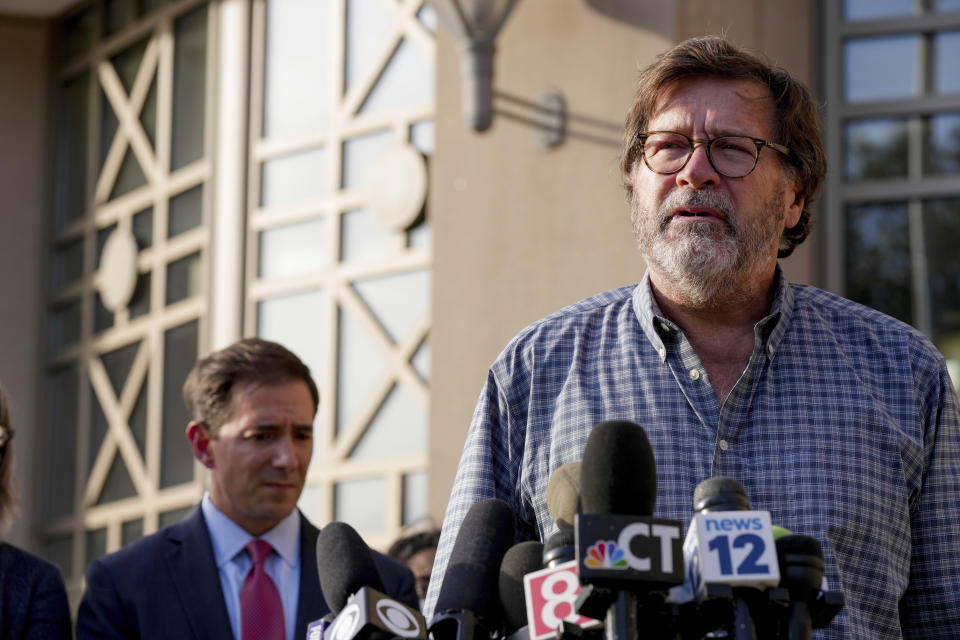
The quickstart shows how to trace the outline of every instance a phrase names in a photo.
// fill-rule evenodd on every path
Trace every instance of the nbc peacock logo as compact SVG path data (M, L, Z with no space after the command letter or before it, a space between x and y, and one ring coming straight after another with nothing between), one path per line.
M628 565L624 551L618 548L615 542L611 540L606 541L600 540L587 549L587 556L584 563L587 567L597 569L601 568L606 569L627 569Z

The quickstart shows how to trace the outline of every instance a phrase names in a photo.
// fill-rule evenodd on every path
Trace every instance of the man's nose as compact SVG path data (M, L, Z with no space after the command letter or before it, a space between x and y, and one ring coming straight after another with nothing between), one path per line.
M691 155L686 164L676 175L676 179L678 186L697 188L716 185L720 177L710 161L705 144L697 143L694 147Z
M287 469L295 466L297 462L297 458L295 454L293 438L290 434L286 434L276 440L273 452L272 463L274 467Z

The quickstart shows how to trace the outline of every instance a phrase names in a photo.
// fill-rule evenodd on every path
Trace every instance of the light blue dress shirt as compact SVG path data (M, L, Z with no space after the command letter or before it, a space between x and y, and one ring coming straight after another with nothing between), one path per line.
M206 492L200 505L210 534L215 560L234 637L241 640L240 593L244 580L252 565L252 561L244 547L255 538L220 511L211 500ZM283 604L286 640L294 640L299 591L300 569L300 514L296 509L274 527L259 537L270 543L275 552L269 555L265 563L267 572L277 586Z

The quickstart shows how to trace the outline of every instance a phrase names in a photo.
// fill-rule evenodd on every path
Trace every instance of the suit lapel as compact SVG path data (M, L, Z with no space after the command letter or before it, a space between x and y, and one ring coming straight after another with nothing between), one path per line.
M319 532L300 512L301 523L300 532L300 577L296 629L294 638L301 638L305 637L307 625L329 613L329 609L326 604L320 588L317 568L316 553L316 543Z
M232 632L210 538L201 510L198 506L189 516L168 531L164 559L184 610L186 619L195 638L204 640L221 638L233 640Z

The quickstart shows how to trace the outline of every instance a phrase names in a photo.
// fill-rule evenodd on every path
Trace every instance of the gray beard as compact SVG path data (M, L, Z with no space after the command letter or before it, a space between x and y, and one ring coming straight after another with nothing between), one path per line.
M673 191L660 205L655 215L641 207L635 195L631 204L631 217L637 242L646 261L666 279L686 304L700 308L708 308L743 301L753 294L744 286L755 271L763 266L778 245L780 232L779 219L773 212L782 210L782 202L764 201L760 219L746 222L735 217L733 204L726 195L713 191L695 190L691 191ZM683 206L707 206L723 214L723 225L712 222L687 222L682 229L671 225L670 212Z

